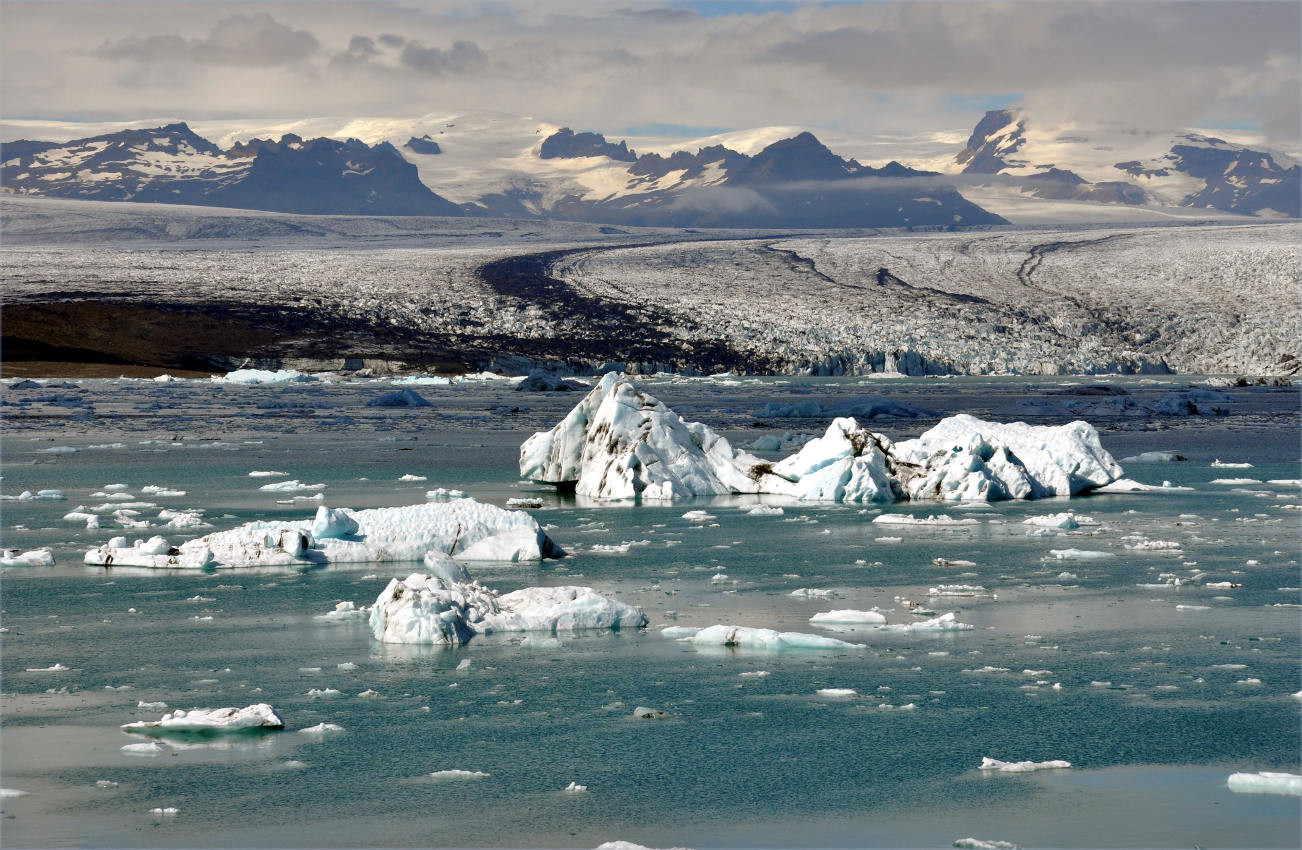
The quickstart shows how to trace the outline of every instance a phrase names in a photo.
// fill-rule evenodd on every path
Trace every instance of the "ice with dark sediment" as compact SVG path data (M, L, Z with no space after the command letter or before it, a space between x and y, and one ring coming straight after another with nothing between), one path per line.
M1101 445L1096 429L1080 420L1060 427L988 422L964 414L946 418L918 438L897 443L861 427L853 418L835 418L824 434L785 459L770 463L735 447L703 423L691 423L617 373L608 373L553 429L533 434L520 448L521 477L566 488L573 487L577 495L598 499L661 499L738 494L771 494L798 500L845 502L877 502L905 500L986 501L1071 495L1106 485L1120 477L1123 471Z

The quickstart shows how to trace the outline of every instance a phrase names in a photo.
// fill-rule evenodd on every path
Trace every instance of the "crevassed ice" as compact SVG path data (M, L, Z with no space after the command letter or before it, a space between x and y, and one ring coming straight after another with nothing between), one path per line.
M555 427L528 437L520 449L520 475L537 482L575 489L576 494L598 499L657 499L730 494L773 494L801 500L853 502L935 499L952 501L1017 499L1071 495L1104 485L1122 476L1121 467L1101 445L1096 429L1081 420L1061 426L992 423L965 414L947 418L916 439L897 443L859 426L853 418L835 418L825 433L785 459L770 463L737 448L704 424L688 422L618 373L608 373Z
M526 512L509 511L468 498L400 507L359 510L321 506L313 520L255 521L230 530L213 533L172 546L161 535L129 545L123 536L86 553L84 561L89 564L177 568L272 566L337 563L363 563L420 560L428 553L451 555L467 560L525 561L559 556L565 554Z

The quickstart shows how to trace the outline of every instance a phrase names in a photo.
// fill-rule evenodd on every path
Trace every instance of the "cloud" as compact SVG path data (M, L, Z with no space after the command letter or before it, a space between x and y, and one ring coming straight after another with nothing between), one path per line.
M472 41L460 40L453 43L451 49L443 50L436 47L428 47L417 41L409 41L403 46L400 61L403 66L425 74L436 75L451 73L468 73L482 69L487 63L487 55Z
M175 34L152 35L145 37L131 36L115 41L106 42L92 53L108 60L142 63L192 63L201 65L271 67L298 63L308 58L320 48L317 39L307 30L296 30L278 22L269 14L260 12L251 15L237 14L224 18L216 23L206 37L189 39Z

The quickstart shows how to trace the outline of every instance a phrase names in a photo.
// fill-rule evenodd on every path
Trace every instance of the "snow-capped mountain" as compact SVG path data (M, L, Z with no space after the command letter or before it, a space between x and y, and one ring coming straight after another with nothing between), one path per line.
M986 113L947 170L968 175L999 175L1023 194L1036 198L1206 209L1269 217L1302 216L1302 168L1280 154L1193 132L1166 135L1092 132L1076 128L1039 128L1018 110L993 110Z
M303 213L460 215L460 208L429 190L419 179L416 170L387 142L371 147L357 140L314 139L309 142L289 134L277 142L257 139L222 150L178 122L153 129L126 130L63 143L21 141L2 145L3 183L5 193L125 201L177 203Z
M119 131L66 142L15 141L3 144L3 184L5 193L114 200L169 202L292 212L502 216L563 219L609 224L691 227L949 227L1004 222L965 199L937 173L914 170L893 162L879 169L837 156L808 132L798 132L748 153L719 144L640 156L625 142L517 117L488 113L410 121L298 122L219 135L224 148L199 136L185 124Z

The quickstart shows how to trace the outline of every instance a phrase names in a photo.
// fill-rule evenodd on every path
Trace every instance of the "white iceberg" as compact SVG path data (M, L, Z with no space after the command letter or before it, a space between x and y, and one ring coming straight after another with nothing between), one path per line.
M1264 772L1252 773L1243 772L1232 774L1226 782L1230 790L1239 793L1261 793L1298 796L1302 796L1302 775L1283 772Z
M845 609L817 613L809 618L809 622L816 624L849 625L883 625L887 622L885 616L875 611L865 611Z
M885 631L898 632L932 632L973 630L973 626L958 621L954 612L948 612L927 620L903 624L890 624L882 627Z
M1072 763L1062 760L1053 760L1041 762L1028 761L1008 762L987 757L983 757L980 770L989 771L1020 773L1049 769L1057 769L1070 768Z
M188 711L182 709L166 714L158 721L139 721L123 725L122 729L129 732L156 736L171 733L228 733L255 730L269 730L282 729L284 724L267 703L259 703L244 708L192 709Z
M280 370L240 369L228 373L223 376L212 376L211 381L216 383L237 384L243 385L306 382L315 382L317 378L294 369Z
M917 439L896 444L859 426L853 418L835 418L824 434L781 461L771 463L736 448L706 425L688 422L617 373L608 373L553 429L530 436L520 448L520 471L523 478L574 490L577 495L598 499L660 499L733 494L773 494L801 500L860 502L908 499L989 500L1070 495L1106 484L1121 476L1122 470L1100 444L1096 430L1083 421L1055 427L992 423L964 415L947 418Z
M413 573L405 579L392 579L371 608L369 622L375 639L388 643L461 645L475 635L497 632L555 632L560 630L640 628L649 622L642 609L605 597L588 587L529 587L501 595L473 580L453 581L439 575Z
M527 513L507 510L468 498L400 507L359 510L320 508L313 520L255 521L227 531L214 532L170 548L162 538L128 548L123 537L88 552L84 558L88 564L158 567L232 567L421 561L429 552L469 560L520 561L562 556L563 552ZM330 536L316 537L318 528Z
M41 548L36 550L23 551L16 549L8 549L0 550L0 567L32 567L53 566L55 561L52 551L48 548Z
M745 627L720 624L697 630L692 636L678 638L699 647L716 646L734 648L771 650L804 649L826 650L861 649L862 645L817 635L793 632L780 632L771 629ZM669 633L668 628L662 633Z

